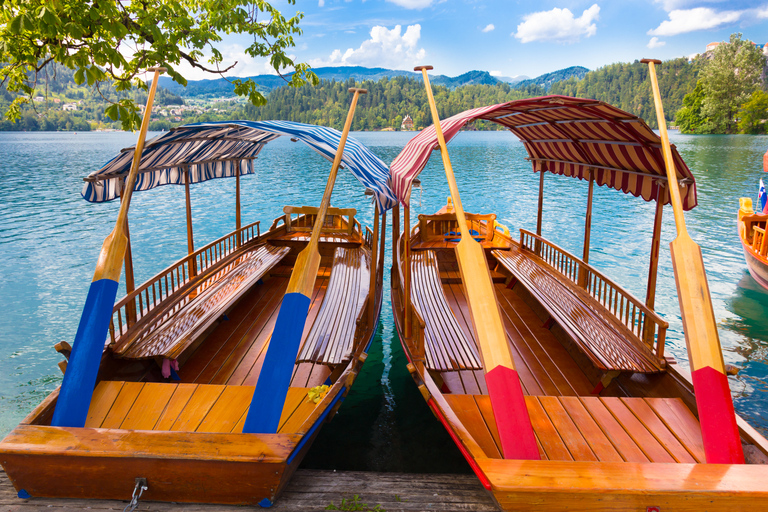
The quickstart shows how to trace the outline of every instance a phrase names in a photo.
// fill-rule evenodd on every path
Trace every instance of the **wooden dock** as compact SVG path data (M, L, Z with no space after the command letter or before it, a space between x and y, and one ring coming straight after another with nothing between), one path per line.
M316 470L298 470L288 485L283 495L269 511L324 511L332 504L339 510L366 510L382 512L418 511L436 510L449 512L456 511L497 511L490 497L474 475L458 474L418 474L359 472ZM105 511L121 511L126 507L132 490L126 490L126 501L63 499L20 499L4 472L0 471L0 512L66 512L78 510ZM140 501L137 511L168 512L241 512L247 508L235 506L183 504ZM354 507L356 495L358 508ZM342 506L342 500L346 500L346 506Z

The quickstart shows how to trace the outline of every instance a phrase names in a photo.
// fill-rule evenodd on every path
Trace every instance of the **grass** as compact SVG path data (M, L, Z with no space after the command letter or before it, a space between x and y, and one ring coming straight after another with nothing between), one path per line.
M350 511L387 512L379 505L372 507L365 503L361 503L359 495L354 495L351 501L343 497L339 506L337 506L333 503L330 504L324 509L329 510Z

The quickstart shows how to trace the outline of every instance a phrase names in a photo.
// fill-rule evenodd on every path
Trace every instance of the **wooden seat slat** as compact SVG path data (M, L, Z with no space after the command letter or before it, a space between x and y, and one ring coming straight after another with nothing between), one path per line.
M698 421L688 408L679 400L668 399L664 398L649 398L647 401L648 405L652 408L665 424L695 459L697 462L704 463L706 460L700 426Z
M663 371L663 361L656 357L644 343L638 342L611 322L600 312L606 309L586 294L578 294L572 287L522 251L513 249L508 251L493 251L494 258L505 268L538 300L547 311L571 336L576 344L592 361L599 369L647 373Z
M658 441L648 429L640 422L626 405L617 397L603 397L600 399L651 462L660 463L672 463L676 461L670 454Z
M555 427L536 396L526 396L525 399L534 432L547 455L549 460L559 460L572 461L573 457L566 446L560 434Z
M102 428L119 428L123 421L139 394L145 383L125 382L106 416L100 426Z
M472 395L468 394L454 395L448 394L444 396L451 406L452 410L458 414L461 418L462 423L488 457L495 458L502 458L499 448L479 408Z
M560 435L568 450L573 460L584 461L597 461L598 459L558 398L549 396L539 396L538 399L553 425Z
M91 428L100 428L111 407L123 387L124 381L102 381L96 387L93 394L86 421L84 427Z
M138 430L151 430L157 422L161 414L165 409L175 389L175 386L149 386L145 385L142 389L119 428L123 429Z
M144 334L132 340L127 340L112 347L113 352L119 357L133 359L151 358L161 356L173 359L177 357L235 301L291 251L288 247L277 247L269 245L261 245L246 252L228 264L215 274L215 283L210 278L202 285L190 290L189 295L176 299L180 301L187 301L179 311L168 318L164 318L147 329Z
M645 426L673 457L677 462L684 463L695 463L696 461L675 436L651 408L645 400L639 400L622 398L622 401Z
M170 431L172 427L198 387L197 384L180 383L175 385L174 392L163 411L158 418L153 430L164 431Z
M447 302L440 278L437 258L434 251L412 252L411 259L413 281L411 287L414 306L425 320L426 327L424 334L426 362L428 369L442 371L479 370L482 366L475 343L466 338Z
M365 304L369 292L370 268L369 253L362 248L352 248L338 247L335 251L331 273L319 311L305 339L297 359L298 362L308 362L329 365L337 365L351 358L357 318Z

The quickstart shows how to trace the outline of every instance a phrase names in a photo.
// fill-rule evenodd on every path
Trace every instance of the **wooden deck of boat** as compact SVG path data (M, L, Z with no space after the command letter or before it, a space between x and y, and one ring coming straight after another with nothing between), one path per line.
M269 511L314 511L325 510L331 504L342 510L341 501L345 498L351 504L357 495L359 503L368 504L368 510L373 510L377 506L389 512L436 510L448 512L469 510L481 512L498 510L474 474L413 474L304 470L300 469L294 475L281 497ZM130 492L126 496L126 501L67 499L19 499L13 487L0 468L0 508L5 512L65 512L79 510L106 511L121 511L125 508ZM136 511L177 512L241 512L246 509L240 506L182 504L140 501Z
M276 319L282 297L286 289L291 270L289 266L281 266L273 269L271 278L256 286L228 313L227 318L216 327L201 346L182 366L179 373L182 382L186 383L252 386L256 384ZM291 387L313 387L324 383L330 373L328 366L309 363L296 364ZM331 271L330 260L322 262L318 273L308 317L304 331L306 337L320 309L327 287Z

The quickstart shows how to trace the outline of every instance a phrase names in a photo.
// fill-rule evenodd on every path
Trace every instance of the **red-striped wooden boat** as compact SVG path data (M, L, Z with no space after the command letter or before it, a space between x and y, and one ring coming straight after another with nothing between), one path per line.
M503 510L724 510L764 508L768 494L768 454L768 439L736 415L735 419L747 463L706 463L718 439L704 440L691 374L663 350L668 324L654 310L656 279L663 205L670 200L659 137L639 118L599 101L551 95L474 109L440 122L448 141L468 122L478 119L501 123L523 141L534 170L541 174L536 232L521 229L517 239L498 228L493 212L465 215L483 248L505 334L525 396L525 403L538 447L536 460L505 458L498 422L506 418L496 414L487 390L484 364L457 254L457 217L450 204L432 215L419 215L415 224L408 207L412 180L419 174L438 145L434 127L427 128L411 140L391 166L393 187L403 207L404 227L400 227L401 205L393 209L392 305L396 327L414 379L428 405L446 429L482 483ZM656 203L646 301L637 299L588 262L593 184L604 186ZM564 189L568 177L589 180L583 256L568 253L541 235L544 177L548 172L559 176L558 188ZM696 181L678 153L672 149L684 209L696 207Z
M133 493L145 500L272 505L301 461L324 422L334 415L364 362L378 322L382 296L385 214L394 197L386 184L387 166L360 144L348 138L343 161L356 177L374 189L376 208L374 229L362 228L353 209L330 208L323 222L319 247L321 259L300 350L289 370L290 384L275 431L243 432L257 382L266 374L263 361L275 344L270 342L278 311L298 254L306 246L319 208L287 206L265 233L257 222L240 225L240 176L254 173L254 159L266 143L284 134L302 141L331 160L339 144L339 131L315 126L281 122L230 122L182 127L146 143L135 191L170 183L184 185L187 196L188 253L140 286L134 287L130 250L126 255L127 295L115 304L93 394L85 403L87 417L81 426L52 426L61 387L53 392L0 443L0 462L21 497L49 497L130 499ZM192 235L189 184L221 177L235 177L236 230L196 251ZM97 202L115 199L134 154L131 147L85 180L84 198ZM56 348L69 358L71 347L62 342ZM74 364L61 363L66 378Z
M768 291L768 241L765 236L766 224L768 214L754 210L751 198L740 198L740 202L737 220L737 228L750 275L764 288ZM768 173L768 150L763 157L763 171Z

